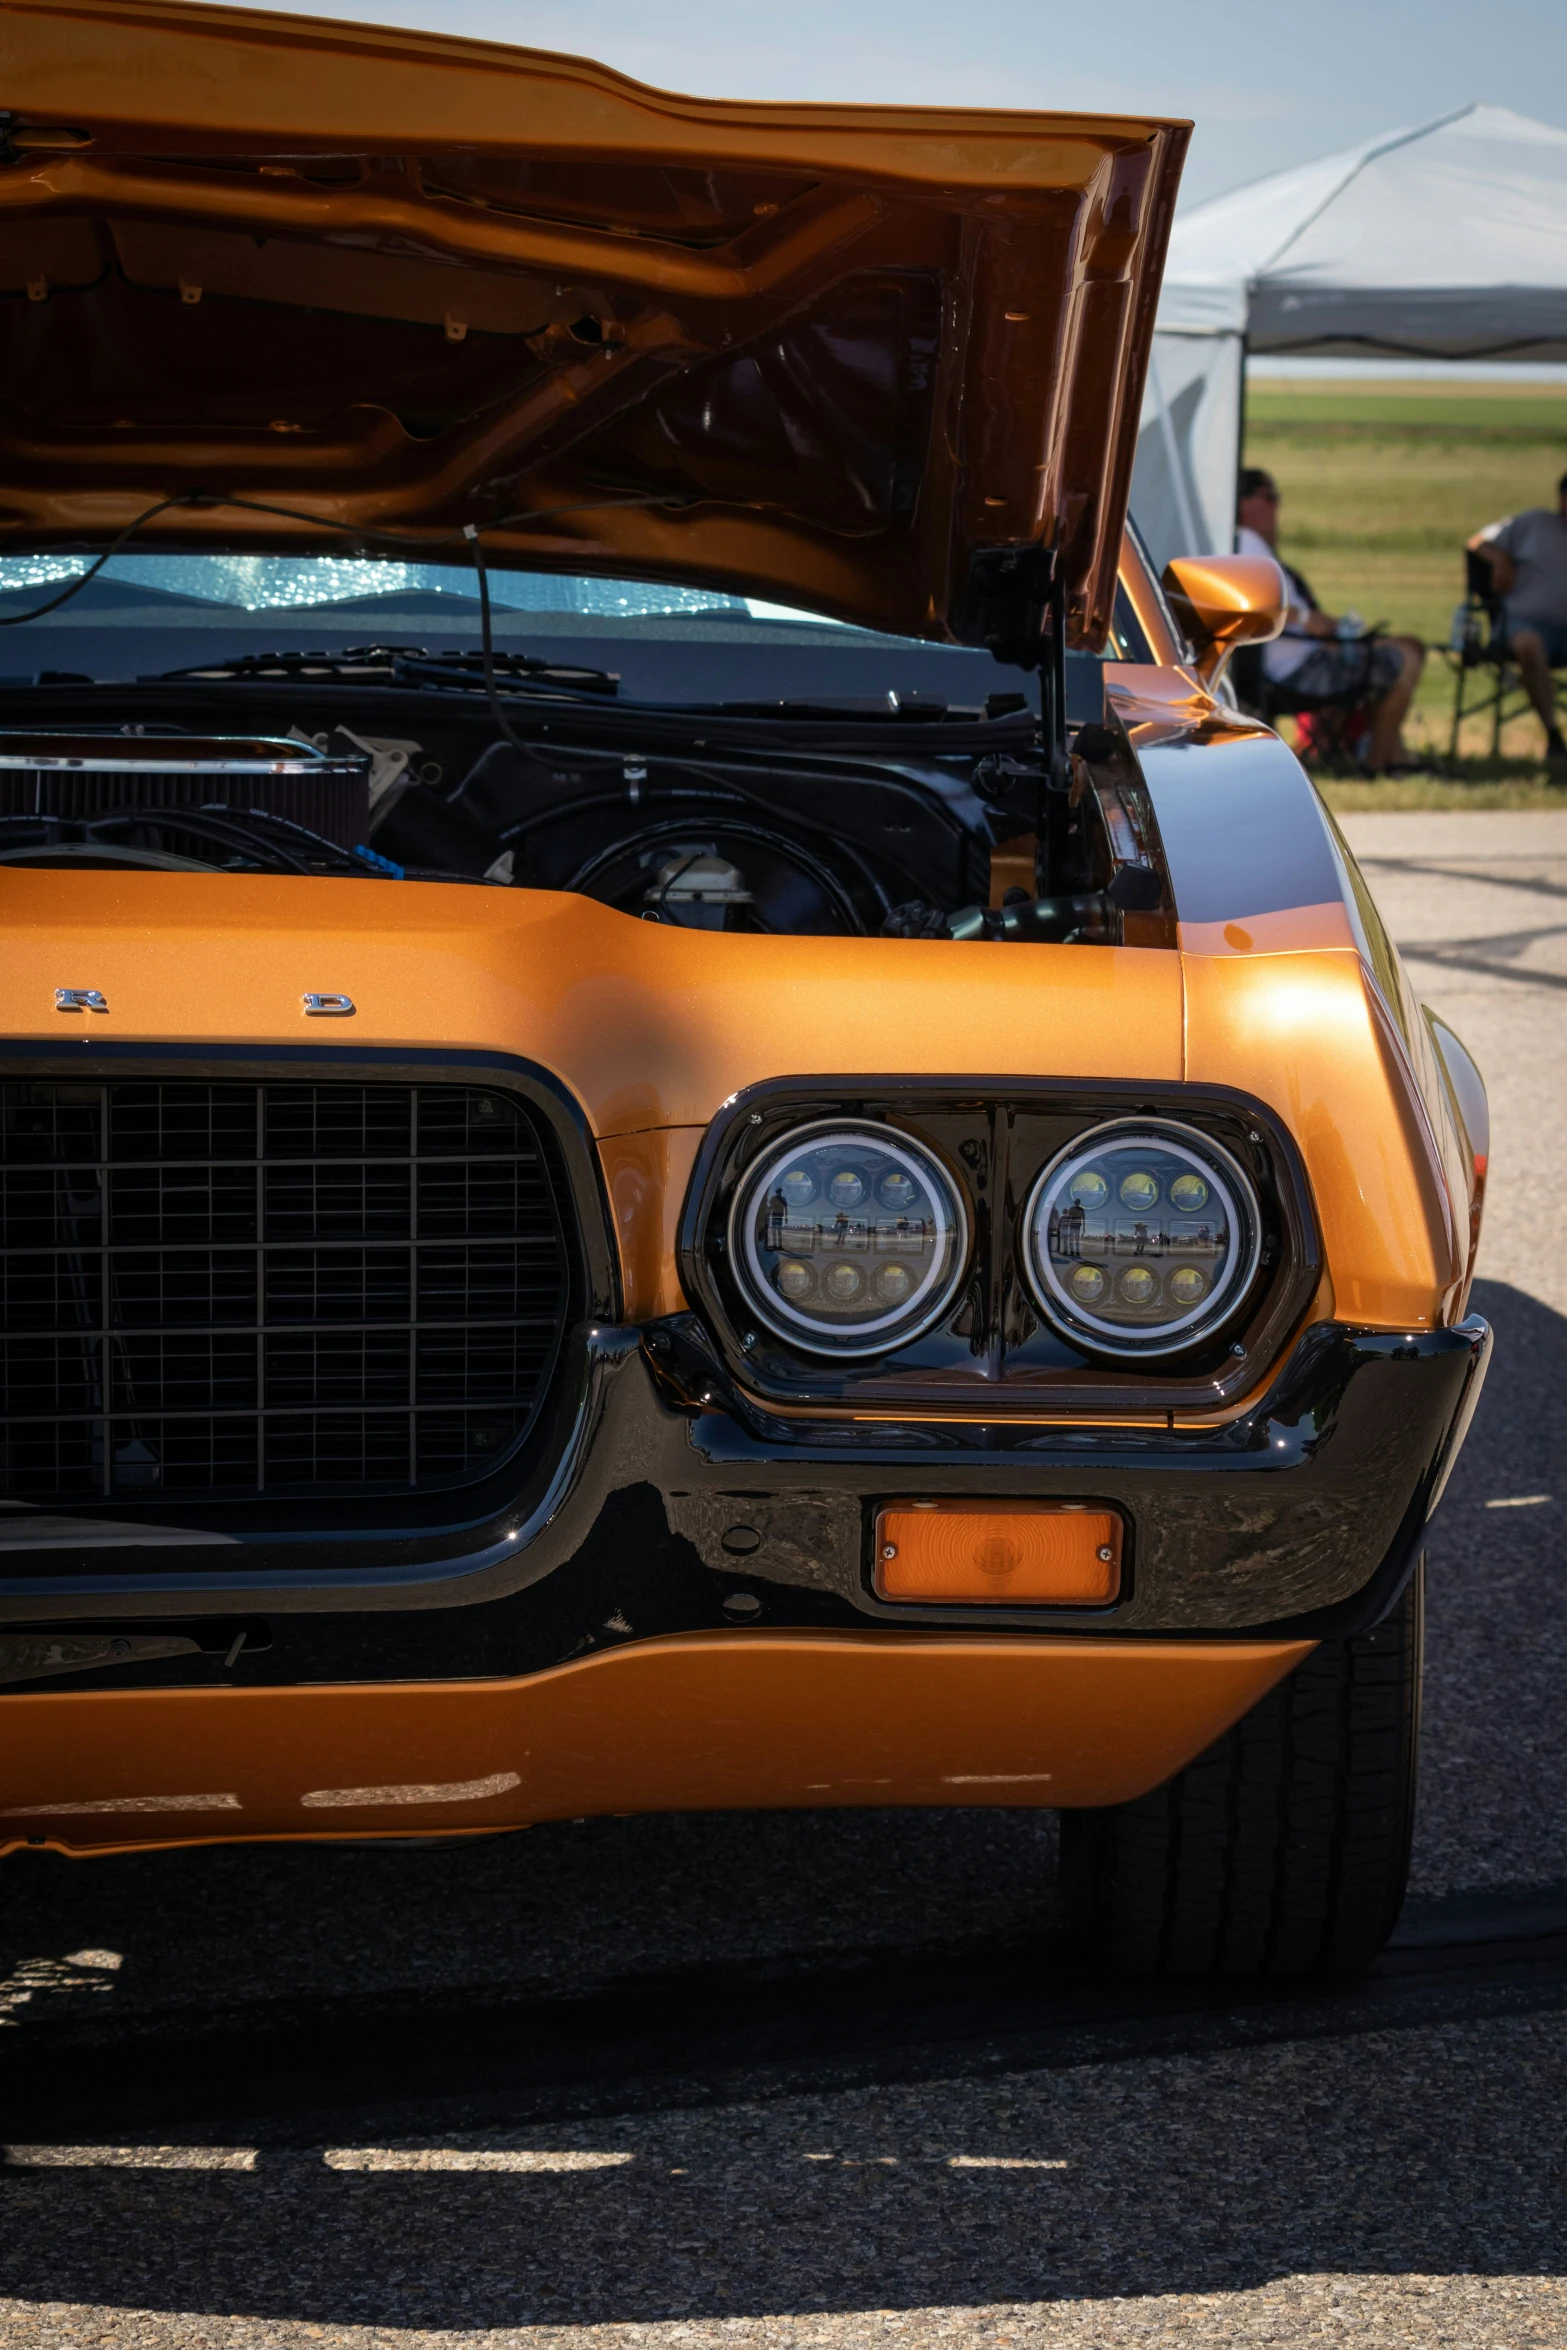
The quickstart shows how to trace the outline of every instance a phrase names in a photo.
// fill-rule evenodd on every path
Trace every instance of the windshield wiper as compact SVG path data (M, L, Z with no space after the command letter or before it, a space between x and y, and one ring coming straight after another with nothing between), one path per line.
M487 692L482 655L466 652L432 653L417 645L369 645L340 651L293 649L241 654L160 673L141 682L209 681L314 680L443 687L481 693ZM612 698L618 694L619 674L510 652L492 656L497 680L509 692L562 698L577 695Z
M279 678L380 679L391 682L397 663L405 656L424 657L424 647L388 645L369 645L336 652L328 650L273 650L239 655L148 675L138 681L147 683L189 680L236 681Z
M562 692L611 697L619 695L619 674L581 665L558 662L514 652L494 651L490 657L494 677L512 690ZM483 654L455 650L432 656L422 649L408 649L397 665L400 680L488 691Z
M1022 694L1001 691L987 696L982 706L957 705L924 690L865 696L831 696L726 701L652 702L620 695L619 673L491 648L495 698L544 710L567 702L607 705L606 713L641 724L696 720L739 723L777 731L777 740L799 727L841 727L857 734L862 727L978 728L991 741L1029 734L1037 725ZM287 649L245 653L143 677L139 682L313 682L375 685L491 697L481 652L431 650L416 644L371 644L343 649Z

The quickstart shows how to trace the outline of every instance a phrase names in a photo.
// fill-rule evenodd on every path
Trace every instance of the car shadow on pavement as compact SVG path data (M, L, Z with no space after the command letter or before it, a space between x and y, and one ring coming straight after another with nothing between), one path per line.
M456 2333L522 2326L583 2326L1237 2291L1290 2275L1549 2277L1567 2255L1557 2118L1567 2095L1567 2025L1549 2014L976 2081L971 2079L573 2125L462 2144L341 2141L311 2148L58 2150L17 2148L0 2179L0 2292L18 2303L215 2316L237 2344L241 2319Z
M1464 1888L1563 1884L1567 1878L1567 1620L1562 1606L1563 1516L1567 1501L1567 1318L1508 1284L1478 1282L1471 1305L1494 1326L1495 1346L1484 1396L1428 1542L1428 1624L1421 1795L1411 1889L1428 1897Z

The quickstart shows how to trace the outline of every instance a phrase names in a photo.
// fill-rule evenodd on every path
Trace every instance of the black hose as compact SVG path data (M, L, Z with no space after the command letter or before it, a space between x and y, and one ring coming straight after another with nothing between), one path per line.
M0 615L0 627L19 625L45 615L66 603L83 590L113 557L148 521L171 507L188 503L186 498L172 497L161 500L129 524L83 575L72 581L58 594L46 602L23 613Z
M479 525L464 525L464 537L470 542L478 584L481 614L481 655L485 689L493 719L504 739L525 756L531 756L531 746L513 728L501 704L495 673L491 606L487 572L482 549Z

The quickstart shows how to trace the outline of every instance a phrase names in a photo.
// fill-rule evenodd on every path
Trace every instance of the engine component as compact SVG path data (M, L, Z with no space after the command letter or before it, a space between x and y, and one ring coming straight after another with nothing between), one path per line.
M89 820L118 811L135 809L256 811L299 824L346 851L365 841L368 833L370 759L358 749L328 755L307 739L196 737L180 733L83 732L0 733L0 815Z
M752 907L755 899L739 869L713 852L693 851L669 860L661 869L654 885L646 892L645 905L650 914L663 915L682 926L718 929L739 925L738 919L732 922L732 910Z
M824 861L802 846L760 826L734 821L695 835L684 823L671 822L618 836L565 880L564 886L622 910L681 927L794 934L854 934L863 927L847 887Z
M957 934L949 927L949 917L944 911L921 900L912 900L892 908L883 921L881 935L885 937L931 939L945 939Z
M0 815L0 865L53 868L225 872L406 878L406 870L363 846L348 851L289 820L257 810L167 808L153 807L123 810L89 819L30 815ZM464 876L414 875L418 878L468 879Z
M1032 942L1064 942L1074 938L1093 943L1115 943L1120 935L1120 918L1123 914L1156 912L1164 901L1161 875L1144 865L1124 865L1116 873L1106 889L1058 897L1028 897L1025 892L1010 889L999 911L977 905L957 910L935 934L966 941L990 939Z
M679 925L789 935L875 935L891 906L919 896L936 905L958 905L987 882L991 844L988 820L965 780L937 765L741 750L722 754L698 739L689 756L579 740L541 741L535 754L507 744L489 746L449 796L416 789L405 792L375 834L376 845L406 864L439 864L481 877L508 851L520 886L576 891L633 915ZM693 882L665 884L666 869L689 861ZM731 868L739 882L719 884L718 865Z

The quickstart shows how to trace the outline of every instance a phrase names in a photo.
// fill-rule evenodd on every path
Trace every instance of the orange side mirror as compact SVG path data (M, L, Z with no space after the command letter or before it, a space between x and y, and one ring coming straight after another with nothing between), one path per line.
M1281 567L1269 557L1233 555L1175 558L1165 568L1162 583L1176 619L1193 643L1198 674L1209 688L1216 686L1230 653L1239 645L1271 641L1283 631L1288 611L1288 590Z

